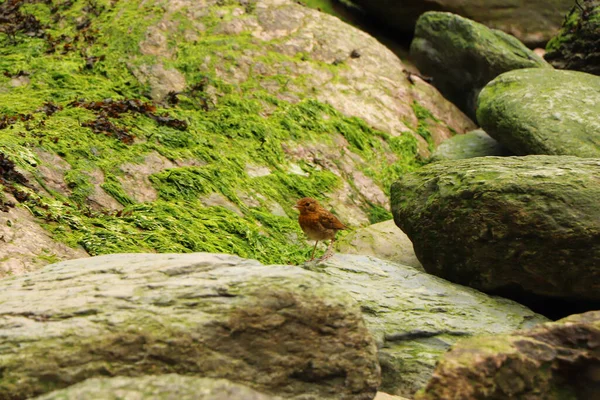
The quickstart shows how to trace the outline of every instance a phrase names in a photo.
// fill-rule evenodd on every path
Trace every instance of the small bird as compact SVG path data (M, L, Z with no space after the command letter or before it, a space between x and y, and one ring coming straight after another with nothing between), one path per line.
M308 197L298 200L295 206L300 212L298 220L300 227L309 239L316 241L310 260L311 262L314 258L316 247L319 241L330 240L329 246L324 254L317 262L323 261L333 255L333 245L337 231L347 229L347 227L334 215L322 207L317 200Z

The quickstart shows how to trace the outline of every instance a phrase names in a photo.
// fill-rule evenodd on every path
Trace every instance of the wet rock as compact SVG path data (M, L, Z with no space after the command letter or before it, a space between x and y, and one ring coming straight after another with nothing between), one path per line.
M600 157L600 90L600 77L576 71L563 71L537 68L517 70L503 74L488 84L481 93L478 100L477 118L482 128L491 136L518 155L537 154L562 155L572 155L582 157Z

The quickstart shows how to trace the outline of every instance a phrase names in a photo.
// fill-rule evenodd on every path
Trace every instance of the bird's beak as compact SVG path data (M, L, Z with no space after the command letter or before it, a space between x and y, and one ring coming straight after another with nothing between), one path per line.
M298 205L294 205L293 207L292 205L292 208L299 209L299 206Z

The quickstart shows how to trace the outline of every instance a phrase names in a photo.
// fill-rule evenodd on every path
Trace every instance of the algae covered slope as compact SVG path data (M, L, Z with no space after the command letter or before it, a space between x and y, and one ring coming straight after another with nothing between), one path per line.
M91 255L121 252L179 252L202 251L231 253L271 263L296 263L304 261L310 250L297 227L292 206L295 198L310 196L322 199L347 222L358 225L387 218L387 194L390 183L419 164L416 149L472 127L472 123L425 83L405 83L401 62L369 36L348 26L348 34L342 35L344 23L287 1L172 1L35 0L0 2L0 13L6 17L0 27L0 151L28 181L4 179L2 203L8 205L14 196L59 241L74 247L81 246ZM310 37L312 25L316 31L330 24L329 46L315 47L320 38ZM368 44L352 56L339 46L343 36L349 46ZM414 108L429 108L431 118L415 115ZM390 81L397 74L400 84Z

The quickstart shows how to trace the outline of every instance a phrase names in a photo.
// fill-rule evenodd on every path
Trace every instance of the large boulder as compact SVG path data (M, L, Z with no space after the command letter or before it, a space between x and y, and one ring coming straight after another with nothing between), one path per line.
M393 220L389 220L354 230L347 235L338 242L336 247L339 252L349 254L356 254L373 256L379 259L386 260L420 269L423 269L414 252L413 245L408 236L397 227Z
M418 19L413 40L410 49L411 58L422 73L433 78L433 83L444 95L468 115L475 117L477 96L485 85L500 74L516 69L537 67L544 68L552 68L543 59L525 46L516 38L501 31L490 29L480 23L446 12L427 12Z
M555 67L561 69L576 70L598 75L600 75L600 1L596 0L580 0L578 6L574 6L568 14L558 35L551 39L546 46L546 53L544 57Z
M436 148L432 155L431 161L454 160L465 159L469 158L491 156L507 156L512 154L509 150L487 134L484 130L479 129L462 135L456 135L450 139L445 141Z
M512 71L503 74L488 84L480 94L478 102L477 119L485 131L517 155L537 154L560 155L573 155L581 157L600 157L600 77L576 71L563 71L537 68Z
M360 305L367 326L377 342L382 373L382 383L380 391L410 397L426 384L437 362L452 344L461 338L479 335L502 333L529 327L548 320L523 306L512 301L487 295L472 289L451 283L415 268L377 259L373 257L355 255L337 254L332 258L313 269L326 276L326 281L348 292Z
M196 400L281 400L280 397L262 394L245 386L222 379L203 378L173 374L166 375L153 375L137 377L91 378L82 382L35 398L35 400L81 400L85 399L102 400Z
M512 1L508 4L506 0L473 0L469 1L439 0L351 0L354 4L358 5L370 14L378 18L394 29L408 33L412 32L419 16L428 11L442 11L451 12L484 24L491 28L498 29L515 36L530 47L542 45L552 37L558 30L566 14L573 5L573 1L565 0L530 0Z
M600 202L600 159L587 159L563 156L527 156L523 157L490 157L433 163L414 173L407 174L392 185L391 201L395 222L412 240L416 254L426 271L457 283L515 298L526 295L532 300L553 298L562 300L596 303L600 302Z
M29 274L0 281L0 304L2 309L0 359L0 399L23 399L68 386L93 377L155 375L174 373L224 379L242 383L267 394L278 394L285 398L320 399L372 399L381 380L375 345L354 300L342 290L325 282L317 275L294 266L265 266L255 261L241 259L235 256L192 253L188 254L118 254L63 262Z
M300 263L311 253L296 222L295 200L306 196L317 197L352 227L368 225L371 213L388 207L389 184L401 173L418 167L421 156L428 156L433 147L449 137L475 128L474 123L427 82L404 75L405 64L391 51L369 35L333 17L288 0L139 0L100 2L77 0L62 2L34 1L0 2L0 36L3 64L0 74L0 160L10 159L37 191L17 198L24 203L21 212L35 216L33 227L24 219L0 230L11 243L10 253L0 252L11 260L0 267L0 275L17 274L57 261L80 256L56 243L82 249L90 255L131 252L229 252L268 263ZM39 237L40 247L31 246L26 237Z
M518 400L581 399L591 400L599 398L600 390L599 370L600 366L600 310L582 314L574 315L556 322L540 325L530 330L514 332L510 334L466 339L453 347L438 364L432 378L423 392L416 396L417 400L513 399Z

